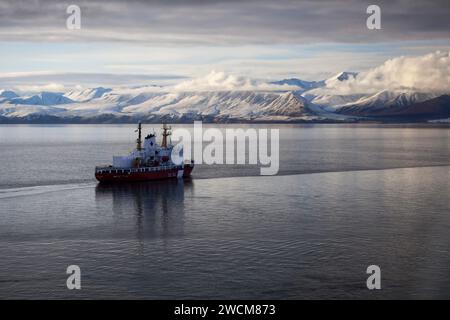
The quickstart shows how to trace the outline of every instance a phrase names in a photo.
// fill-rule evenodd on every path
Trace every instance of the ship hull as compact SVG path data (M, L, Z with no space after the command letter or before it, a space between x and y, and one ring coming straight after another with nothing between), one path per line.
M115 168L111 167L105 168L100 168L96 170L95 176L98 181L103 183L122 182L145 181L169 179L184 178L189 178L193 169L193 165L189 165L175 166L166 168L164 167L142 168Z

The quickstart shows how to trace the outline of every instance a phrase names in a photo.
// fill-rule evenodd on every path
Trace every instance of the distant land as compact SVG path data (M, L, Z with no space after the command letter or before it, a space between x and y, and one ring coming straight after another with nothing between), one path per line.
M107 88L101 87L73 90L66 92L41 92L33 94L21 94L11 90L0 90L0 123L132 123L139 121L150 123L168 122L173 123L187 123L197 120L212 123L266 122L279 123L348 123L374 121L379 122L450 122L450 95L444 92L426 92L409 89L382 90L362 94L334 92L328 88L353 80L359 74L351 72L342 72L332 77L321 81L307 81L295 78L286 79L264 83L254 86L229 90L220 88L197 90L182 87L146 86L127 88Z

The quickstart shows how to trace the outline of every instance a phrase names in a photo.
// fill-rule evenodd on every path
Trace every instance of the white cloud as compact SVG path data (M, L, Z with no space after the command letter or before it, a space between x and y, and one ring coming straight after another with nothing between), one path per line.
M142 1L126 1L111 0L106 4L101 0L77 1L82 9L82 28L76 32L69 32L65 27L65 10L69 2L53 0L20 1L14 0L1 0L0 5L0 40L13 41L44 41L59 42L94 41L160 44L178 47L195 44L216 45L260 43L271 44L275 43L358 42L370 43L389 40L428 39L445 39L449 37L450 31L448 18L450 11L447 0L414 1L413 5L405 0L376 1L383 7L383 30L375 33L367 29L365 22L367 1L353 0L334 1L330 0L312 1L285 0L274 2L269 0L247 1L212 0L208 1Z
M336 81L328 83L326 89L329 93L338 94L370 93L382 90L412 90L424 92L450 92L450 51L438 51L421 56L408 57L404 56L399 57L388 60L379 66L368 70L359 74L354 78L342 82Z
M173 87L174 90L179 91L233 91L231 90L248 91L252 90L259 91L289 90L297 90L299 87L286 85L276 85L261 81L253 80L246 77L228 74L214 70L205 76L181 82Z
M237 67L233 69L227 64L224 69L228 72L218 71L212 71L206 74L206 66L197 66L196 74L202 73L206 75L193 78L176 83L181 78L174 76L158 76L131 74L51 73L43 71L30 73L6 73L0 74L0 81L2 89L11 88L25 92L38 92L45 91L62 92L71 89L78 89L96 86L112 87L116 90L142 92L191 91L278 91L299 90L296 86L270 84L267 79L276 80L282 78L268 77L262 80L264 74L254 73L254 70L261 70L265 65L253 65L250 60L238 62L232 61ZM327 81L327 87L313 90L320 95L328 95L365 94L378 92L382 90L411 90L423 92L450 92L450 50L435 52L420 56L402 56L390 59L380 65L359 73L356 77L351 77L346 81ZM300 78L318 68L322 74L326 72L319 62L330 60L335 62L345 60L343 56L337 55L334 60L329 57L321 55L317 60L305 59L290 59L282 62L284 67L288 67L292 70L301 70ZM375 65L374 60L358 61L358 65L366 64ZM346 68L342 64L336 63L334 68ZM290 74L289 77L298 77L298 74ZM252 78L241 74L251 75ZM311 70L307 68L308 63ZM333 72L337 70L330 68ZM221 69L220 65L216 68Z
M62 92L66 91L64 85L56 83L47 83L49 84L35 85L20 85L15 87L15 91L16 90L23 92L31 93L44 92Z

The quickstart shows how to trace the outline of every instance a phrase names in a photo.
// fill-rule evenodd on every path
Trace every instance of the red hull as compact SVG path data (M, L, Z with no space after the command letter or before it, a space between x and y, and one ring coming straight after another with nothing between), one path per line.
M188 164L183 166L178 166L167 168L162 167L146 168L132 168L128 169L108 168L103 168L96 171L95 176L98 181L103 182L119 182L142 181L156 180L174 178L185 178L190 176L193 169L193 165Z

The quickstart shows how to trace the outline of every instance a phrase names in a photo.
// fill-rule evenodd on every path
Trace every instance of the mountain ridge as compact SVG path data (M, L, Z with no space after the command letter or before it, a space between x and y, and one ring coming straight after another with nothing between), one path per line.
M5 90L0 91L0 111L1 123L18 121L29 122L35 121L66 122L126 122L141 119L145 121L160 121L187 122L199 119L209 122L268 122L312 122L333 121L342 122L369 121L392 118L406 120L410 117L414 120L427 121L431 119L445 118L447 114L448 94L444 93L420 92L412 90L385 90L369 93L344 94L330 90L334 86L356 78L358 74L354 72L341 72L327 79L319 81L307 81L296 78L290 78L266 83L281 87L286 86L290 89L261 90L257 88L244 90L179 91L172 88L153 85L128 88L114 88L96 87L69 91L65 93L55 92L43 92L33 95L21 96L13 91ZM430 108L430 112L426 112L426 107Z

